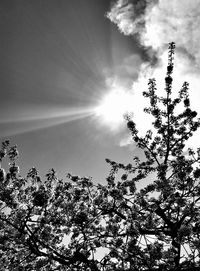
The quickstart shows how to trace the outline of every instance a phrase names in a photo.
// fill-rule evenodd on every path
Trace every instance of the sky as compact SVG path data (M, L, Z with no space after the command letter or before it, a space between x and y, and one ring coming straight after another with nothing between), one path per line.
M200 35L199 31L200 17L200 0L188 0L184 1L172 0L118 0L114 1L104 0L36 0L32 1L22 0L9 1L0 0L0 78L1 82L0 95L0 141L9 138L12 144L17 144L20 154L18 161L22 174L27 173L30 168L35 166L43 176L51 167L56 170L59 177L64 178L69 172L82 176L92 176L95 182L104 182L110 167L105 163L105 158L109 158L118 162L127 163L131 162L133 156L139 152L132 143L122 115L127 112L132 112L139 129L143 133L151 127L151 120L142 112L146 102L142 96L142 92L147 89L148 78L153 77L157 79L159 90L162 93L167 61L167 53L168 43L172 41L176 42L175 73L176 80L174 86L177 92L185 80L190 83L192 105L198 112L200 99L199 83L200 59ZM196 136L193 145L198 141Z

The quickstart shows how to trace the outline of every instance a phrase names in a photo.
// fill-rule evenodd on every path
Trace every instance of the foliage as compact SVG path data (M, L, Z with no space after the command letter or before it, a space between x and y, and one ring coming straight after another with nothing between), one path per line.
M155 118L153 124L156 136L149 130L144 137L139 136L135 123L129 116L126 117L128 127L137 146L144 151L145 158L134 157L132 164L125 165L106 159L111 166L106 185L94 184L90 178L76 176L68 174L68 181L58 179L54 170L50 170L43 182L35 168L31 169L25 178L20 177L16 161L18 154L16 146L10 147L9 141L3 142L0 157L2 164L8 156L10 160L8 172L0 167L0 270L55 270L122 271L157 270L199 270L200 266L199 254L200 250L200 211L199 207L200 199L200 148L195 151L191 149L185 150L185 144L200 125L200 120L196 119L197 113L191 110L188 89L188 83L184 83L177 97L172 99L172 84L173 60L175 44L170 42L169 49L169 59L166 78L165 97L160 97L156 92L156 83L154 79L149 80L149 90L142 94L150 100L150 107L144 110ZM183 103L183 109L181 113L177 113L176 108ZM138 189L138 184L143 181L147 184L142 189Z

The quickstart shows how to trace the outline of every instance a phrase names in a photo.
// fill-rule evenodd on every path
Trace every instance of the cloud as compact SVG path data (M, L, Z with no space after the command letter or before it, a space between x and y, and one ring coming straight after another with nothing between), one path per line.
M130 1L126 0L118 0L113 5L110 12L107 13L107 17L118 26L119 30L126 35L130 35L140 33L138 32L143 31L145 24L145 19L144 17L146 8L153 5L158 1L156 0L151 1L143 0L139 0L133 1L135 0Z
M138 79L134 82L132 87L134 94L135 105L133 111L135 120L138 126L138 129L144 131L144 127L150 129L147 124L146 117L142 110L146 104L145 100L142 96L142 92L147 89L147 83L149 78L156 78L158 91L161 96L164 89L164 80L166 72L167 60L168 42L176 42L175 66L174 75L174 83L173 88L175 92L179 91L184 81L190 82L190 90L191 102L193 109L200 113L199 103L200 99L200 92L199 88L200 82L200 33L199 29L200 21L200 0L188 0L184 1L176 0L158 0L154 1L146 0L139 1L129 0L118 0L112 5L111 10L107 13L107 17L118 26L119 30L125 35L132 35L137 38L142 48L149 53L149 63L145 63L141 64ZM129 140L124 140L121 145L129 144ZM194 139L192 143L196 145L198 140ZM155 59L160 60L155 63ZM144 119L146 124L144 126Z
M95 112L95 118L99 119L98 125L100 124L107 127L110 132L117 133L121 133L125 129L126 125L124 118L124 114L132 111L133 106L132 102L134 98L132 87L133 80L137 80L139 67L141 66L142 62L140 55L136 54L132 54L125 58L121 62L111 68L104 69L103 73L105 80L105 87L102 91L102 95L99 99Z
M138 35L141 45L145 47L150 47L155 50L157 54L162 52L166 49L166 45L173 40L177 45L179 52L187 56L196 66L200 67L200 52L199 48L200 38L199 26L200 22L200 0L188 0L184 1L174 0L147 1L141 0L143 1L118 0L112 7L110 12L107 13L107 17L118 26L119 30L126 35Z
M142 60L139 54L132 54L122 60L122 62L109 69L104 69L103 74L104 72L104 77L106 78L105 82L107 87L111 87L112 88L120 85L120 86L130 90L131 87L134 79L135 81L138 77L138 70L142 63Z

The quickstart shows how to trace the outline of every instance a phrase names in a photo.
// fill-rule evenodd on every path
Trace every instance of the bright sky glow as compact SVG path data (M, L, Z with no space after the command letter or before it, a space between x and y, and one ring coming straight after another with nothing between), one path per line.
M124 114L132 112L134 108L133 107L133 93L130 92L123 89L117 89L115 88L110 90L110 92L105 95L101 100L98 107L96 108L95 113L97 117L99 117L101 122L106 125L109 125L112 130L117 130L124 122L125 124L124 118Z

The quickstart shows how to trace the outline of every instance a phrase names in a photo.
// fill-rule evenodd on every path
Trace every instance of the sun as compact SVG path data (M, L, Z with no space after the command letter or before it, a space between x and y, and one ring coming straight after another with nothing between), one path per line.
M122 88L115 88L113 89L112 89L100 99L99 104L96 108L95 111L95 115L99 118L102 123L109 126L112 130L116 130L120 128L125 122L124 119L124 115L133 111L133 93Z

